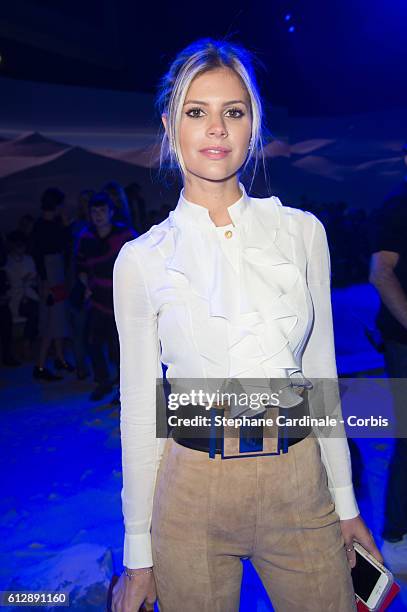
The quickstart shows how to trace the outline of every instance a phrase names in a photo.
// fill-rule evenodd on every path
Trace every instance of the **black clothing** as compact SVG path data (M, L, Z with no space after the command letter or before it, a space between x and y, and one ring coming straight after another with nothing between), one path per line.
M376 218L372 239L371 252L392 251L399 254L399 260L395 268L394 272L407 296L407 178L388 195ZM382 302L376 321L376 325L380 330L384 340L391 340L407 345L407 330L398 322L385 305Z
M51 220L40 218L35 222L30 241L30 247L29 251L33 256L37 269L39 275L42 280L46 280L47 276L44 258L45 255L54 254L61 254L67 257L69 246L69 228L65 227L60 217L56 217L55 219Z

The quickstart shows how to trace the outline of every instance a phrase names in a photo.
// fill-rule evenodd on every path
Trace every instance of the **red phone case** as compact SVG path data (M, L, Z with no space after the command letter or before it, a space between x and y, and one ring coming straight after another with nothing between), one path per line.
M400 586L394 581L385 599L379 608L378 612L382 612L386 610L390 604L394 599L400 590ZM357 608L359 612L364 612L369 610L367 606L363 602L357 598Z

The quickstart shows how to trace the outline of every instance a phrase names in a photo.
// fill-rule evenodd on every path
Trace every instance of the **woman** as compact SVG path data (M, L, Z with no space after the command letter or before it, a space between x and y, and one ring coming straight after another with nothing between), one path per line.
M189 609L225 612L238 610L243 558L250 558L277 610L325 610L346 611L356 609L349 568L355 563L354 538L381 559L370 533L359 514L352 487L347 439L303 436L288 443L280 454L255 452L224 458L217 442L174 436L167 440L156 437L156 378L162 378L161 361L168 366L167 379L272 379L283 382L285 407L304 407L309 377L335 379L336 373L330 300L329 255L324 228L314 215L281 205L278 198L251 198L238 177L262 152L262 120L261 103L248 51L237 45L202 38L181 51L162 80L158 101L165 130L162 151L180 170L184 185L176 208L167 219L124 247L115 263L114 282L115 313L121 344L121 427L123 458L123 511L125 520L124 571L114 589L113 610L138 610L142 603L158 600L161 612Z

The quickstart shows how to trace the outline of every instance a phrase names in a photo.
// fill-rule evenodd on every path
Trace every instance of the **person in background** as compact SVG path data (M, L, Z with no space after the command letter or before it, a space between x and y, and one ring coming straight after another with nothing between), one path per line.
M369 280L376 288L380 295L381 305L376 320L376 324L381 333L384 349L385 367L389 378L400 379L407 379L407 174L387 197L375 220ZM407 440L406 435L407 423L406 389L401 383L392 385L395 418L399 428L388 473L383 534L384 543L382 552L385 559L394 572L407 573L407 542L405 538L407 531ZM407 142L402 149L403 161L407 167Z
M136 232L128 227L117 224L113 222L115 210L114 204L105 191L95 195L89 202L90 227L80 235L76 258L76 267L78 276L84 287L88 310L88 321L87 338L96 386L90 397L94 401L98 401L113 391L113 383L110 377L109 366L104 351L105 345L107 345L111 361L119 372L119 345L113 310L113 293L112 280L114 263L119 251L124 244L137 236Z
M24 323L24 351L27 358L29 358L31 349L38 333L38 322L39 296L37 290L37 273L34 261L32 257L26 253L27 239L23 232L16 230L8 235L9 252L6 263L5 268L10 286L9 291L10 301L9 303L12 315L13 323Z
M4 366L11 367L16 367L21 365L19 361L15 359L12 348L12 317L9 305L9 297L8 292L9 288L9 284L6 271L4 268L6 261L6 250L4 238L0 232L0 342L2 357L2 362Z
M122 224L128 227L133 227L132 217L126 193L121 184L116 181L110 181L104 185L102 191L107 193L107 194L114 204L114 209L112 221L115 224Z
M63 340L68 335L66 309L67 292L65 283L66 277L66 263L69 244L69 230L64 225L60 216L59 211L65 200L65 194L56 188L48 188L43 194L41 200L42 215L35 223L31 238L31 253L34 259L40 279L40 329L41 343L36 365L33 371L33 375L35 379L51 382L62 379L45 367L49 350L54 340L56 353L55 366L57 370L73 371L74 367L65 359L63 348Z
M79 279L76 268L76 255L81 234L88 230L90 222L89 213L89 202L96 192L91 189L84 189L79 193L78 200L78 204L75 218L70 225L70 258L69 265L70 287L68 306L68 317L71 330L73 346L75 357L77 377L79 381L87 378L89 374L88 367L86 361L86 319L87 315L85 297L85 288L83 284Z

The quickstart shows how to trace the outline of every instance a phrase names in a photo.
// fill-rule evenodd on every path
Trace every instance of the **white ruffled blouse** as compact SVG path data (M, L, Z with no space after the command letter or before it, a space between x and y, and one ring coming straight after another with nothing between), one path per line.
M247 194L243 184L239 182L242 198L227 208L233 223L226 226L215 226L206 207L187 201L182 188L177 206L168 218L122 248L114 268L114 304L121 351L121 429L123 484L121 496L125 528L123 564L131 568L152 566L150 529L155 481L165 441L156 437L156 378L162 378L161 362L167 365L167 379L211 379L248 378L267 381L271 379L287 380L280 393L280 405L289 407L299 402L292 385L312 387L309 378L335 380L337 376L330 295L330 260L325 230L322 224L313 214L282 205L278 197L254 198ZM353 491L349 450L346 437L318 437L336 511L341 519L354 518L359 512Z

